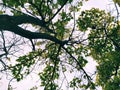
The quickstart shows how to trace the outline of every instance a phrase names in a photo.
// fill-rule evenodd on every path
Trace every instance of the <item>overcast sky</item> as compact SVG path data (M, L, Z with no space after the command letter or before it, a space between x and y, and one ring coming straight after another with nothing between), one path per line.
M109 0L89 0L88 2L84 3L84 7L83 5L82 9L91 9L92 7L99 8L105 10L106 10L107 5L108 7Z

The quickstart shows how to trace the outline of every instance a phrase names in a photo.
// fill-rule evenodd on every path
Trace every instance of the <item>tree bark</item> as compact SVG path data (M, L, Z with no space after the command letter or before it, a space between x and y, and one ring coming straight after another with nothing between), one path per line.
M62 41L53 36L46 33L34 32L29 31L22 28L18 26L18 25L26 23L29 23L38 25L47 29L46 25L43 25L46 23L41 21L43 20L39 20L38 18L35 18L31 16L26 15L16 16L1 15L0 16L0 30L6 30L14 33L23 37L30 39L45 39L50 40L58 44L63 45L67 42L66 41Z

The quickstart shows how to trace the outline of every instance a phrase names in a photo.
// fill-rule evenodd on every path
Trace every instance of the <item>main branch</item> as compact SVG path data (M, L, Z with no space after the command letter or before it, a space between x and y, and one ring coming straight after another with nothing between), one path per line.
M23 37L30 39L46 39L54 42L58 44L62 45L66 44L66 41L62 41L53 36L46 33L34 32L29 31L22 28L17 25L24 23L22 24L26 23L30 23L45 27L44 23L40 20L33 17L24 15L18 16L12 16L4 15L0 15L0 30L6 30L14 33Z
M17 25L28 23L32 24L37 25L46 29L46 31L50 32L51 33L56 33L48 27L47 27L45 22L42 20L41 20L38 18L33 17L29 15L24 14L24 15L13 16L5 15L0 15L0 25L4 23L4 24L8 24L8 23L12 24Z

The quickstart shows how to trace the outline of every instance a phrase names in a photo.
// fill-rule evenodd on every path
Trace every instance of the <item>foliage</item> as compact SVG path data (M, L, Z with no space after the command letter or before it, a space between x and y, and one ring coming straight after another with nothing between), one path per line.
M37 70L36 74L39 76L40 82L40 87L42 87L46 90L60 90L64 88L64 85L75 90L78 89L85 89L85 90L89 89L94 90L98 87L102 87L103 90L120 90L120 59L119 61L120 55L120 22L118 18L119 16L118 14L116 19L116 17L111 15L111 13L95 8L89 9L91 10L80 11L80 9L86 0L77 0L79 1L71 0L12 0L2 0L3 3L1 3L3 9L1 9L0 14L0 32L1 30L0 38L1 42L0 43L1 48L0 55L1 71L8 72L12 74L13 78L17 80L18 82L22 80L27 76ZM95 73L89 74L85 68L88 63L88 57L92 57L97 64ZM37 90L39 87L35 86L29 90ZM22 53L25 51L22 47L28 48L26 54ZM67 74L72 75L72 79L68 79ZM7 9L12 14L5 13ZM114 0L114 2L119 4L120 1ZM9 32L11 36L8 37ZM65 77L66 81L63 79ZM14 56L17 55L17 57ZM96 77L94 78L92 76Z
M116 3L120 6L120 0L112 0Z

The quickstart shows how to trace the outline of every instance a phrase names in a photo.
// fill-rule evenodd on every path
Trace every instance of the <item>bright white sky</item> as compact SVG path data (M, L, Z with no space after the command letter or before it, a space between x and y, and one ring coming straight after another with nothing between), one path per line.
M106 10L106 6L107 7L110 0L90 0L87 2L85 2L83 7L82 8L83 10L87 9L91 9L92 7L99 8L105 10Z
M82 10L89 9L93 8L91 7L99 8L104 10L108 10L105 8L107 8L109 1L110 0L89 0L88 2L84 3L84 7L83 5ZM30 86L32 86L36 84L37 82L36 83L34 79L36 79L36 77L28 76L26 79L18 83L16 83L14 84L16 88L14 89L17 90L29 90L30 88ZM8 80L7 81L6 77L4 77L1 79L0 80L0 90L7 90ZM91 57L89 60L90 64L87 64L89 65L85 68L89 71L93 71L95 68L93 65L97 64L95 62L91 62ZM1 76L0 77L1 78Z

